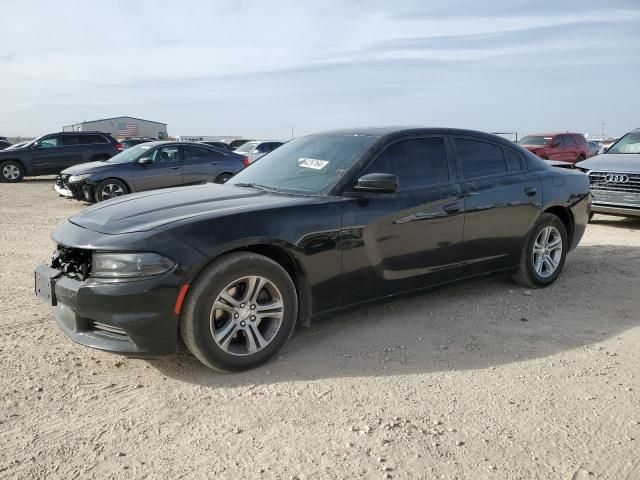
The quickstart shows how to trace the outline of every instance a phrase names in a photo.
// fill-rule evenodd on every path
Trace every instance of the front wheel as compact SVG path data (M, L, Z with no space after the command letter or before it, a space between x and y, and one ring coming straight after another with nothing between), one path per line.
M24 168L19 162L13 161L7 161L0 164L0 179L4 182L12 183L19 182L24 178L25 172Z
M516 283L531 288L538 288L548 286L558 278L563 268L568 248L567 232L564 225L558 217L552 214L544 213L536 223L530 233L522 253L518 270L512 277Z
M118 197L124 195L128 193L128 189L126 185L121 181L117 179L106 179L98 184L95 190L95 198L96 202L100 202L106 200Z
M291 335L296 324L298 308L296 290L291 277L282 266L265 256L247 252L237 252L226 255L215 261L202 273L188 291L180 321L181 336L190 352L211 369L226 371L240 371L256 367L268 361L283 348Z

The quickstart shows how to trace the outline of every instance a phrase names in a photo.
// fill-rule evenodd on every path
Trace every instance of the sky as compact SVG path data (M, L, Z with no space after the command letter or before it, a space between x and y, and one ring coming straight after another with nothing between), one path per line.
M419 125L470 128L486 131L533 132L570 130L599 136L603 123L607 135L620 135L640 125L640 0L497 1L493 0L281 0L105 1L0 0L0 136L32 136L61 130L62 126L82 121L125 115L167 123L170 135L240 135L256 138L288 138L333 128L391 125Z

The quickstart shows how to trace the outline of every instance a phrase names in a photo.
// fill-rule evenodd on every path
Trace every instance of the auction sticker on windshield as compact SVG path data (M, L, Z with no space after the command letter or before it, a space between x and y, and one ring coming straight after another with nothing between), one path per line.
M298 158L298 164L300 167L313 169L320 170L324 168L329 162L329 161L317 159L309 158Z

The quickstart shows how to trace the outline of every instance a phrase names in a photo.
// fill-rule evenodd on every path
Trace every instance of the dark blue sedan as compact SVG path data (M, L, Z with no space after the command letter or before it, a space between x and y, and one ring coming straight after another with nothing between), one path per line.
M107 160L76 165L65 170L56 178L55 189L60 195L90 202L98 202L130 193L177 186L200 184L209 182L224 183L249 164L247 157L225 150L198 143L156 141L134 146Z

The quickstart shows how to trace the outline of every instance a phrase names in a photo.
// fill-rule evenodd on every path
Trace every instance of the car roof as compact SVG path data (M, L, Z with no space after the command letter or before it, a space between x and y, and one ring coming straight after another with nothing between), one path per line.
M531 133L524 136L552 136L564 134L567 135L576 135L585 136L581 133L571 132L548 132L544 133Z
M464 136L467 135L482 138L493 141L498 141L507 145L513 145L513 142L497 135L475 130L446 127L405 126L390 126L386 127L375 127L331 130L317 133L311 135L329 135L352 136L360 136L391 137L400 137L408 135L443 134Z

